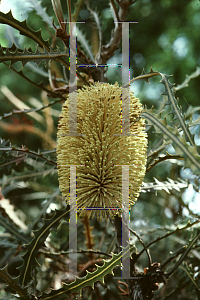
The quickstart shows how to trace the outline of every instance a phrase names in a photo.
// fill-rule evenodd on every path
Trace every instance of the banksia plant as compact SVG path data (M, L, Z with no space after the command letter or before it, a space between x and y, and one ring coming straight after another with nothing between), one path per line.
M70 173L70 165L76 165L77 185L77 206L81 215L95 216L95 211L99 218L110 215L112 217L116 214L120 214L122 207L122 165L129 165L129 179L130 195L129 204L132 205L137 200L145 173L147 140L147 136L144 130L145 122L140 117L142 110L142 106L139 100L130 91L130 135L122 135L122 89L117 83L113 85L106 83L96 83L93 85L87 86L77 91L77 136L70 136L69 131L69 97L66 101L63 106L59 121L58 130L57 162L58 166L59 184L63 195L69 202L70 192L69 194L70 181L69 177ZM125 88L126 98L128 99L129 90Z
M177 1L146 1L124 0L100 1L80 0L16 1L1 1L0 10L0 138L0 299L7 300L87 299L96 300L107 299L114 300L179 299L181 294L182 299L200 299L200 231L199 204L200 180L200 119L198 78L200 74L200 66L195 71L195 58L199 57L197 35L200 29L197 21L198 7L193 0L184 5L179 5ZM127 68L135 92L145 105L145 110L132 92L117 83L113 85L105 82L121 82L122 65ZM77 76L77 93L71 94L72 73ZM76 52L71 47L74 43L69 35L76 32ZM76 72L72 70L73 62L72 51L76 56ZM81 217L76 220L75 207L75 189L77 210ZM128 211L137 199L140 199L128 216ZM69 22L73 22L76 30L71 31ZM129 23L129 32L125 30L124 23ZM10 2L11 11L6 12ZM122 58L127 55L129 63ZM70 205L63 203L63 197ZM171 22L174 16L177 22ZM165 23L160 16L165 16Z

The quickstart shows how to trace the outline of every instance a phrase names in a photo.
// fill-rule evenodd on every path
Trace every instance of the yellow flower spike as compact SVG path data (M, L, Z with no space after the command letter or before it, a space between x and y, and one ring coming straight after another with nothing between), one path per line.
M60 188L64 197L69 203L69 182L70 165L77 165L76 171L77 181L77 204L80 216L88 215L88 217L92 217L96 214L98 218L107 217L109 214L112 218L117 214L121 214L122 202L122 165L129 165L129 183L130 193L129 204L133 205L138 198L145 173L147 142L147 135L144 130L145 124L144 120L139 117L142 111L142 106L139 100L130 91L130 133L135 135L129 136L121 135L121 92L121 88L117 83L113 85L106 83L96 83L93 85L84 87L77 91L77 133L84 136L69 136L69 114L68 103L69 99L64 103L59 120L58 131L57 162ZM102 210L102 208L117 208L119 210ZM99 210L87 210L84 208L99 208Z

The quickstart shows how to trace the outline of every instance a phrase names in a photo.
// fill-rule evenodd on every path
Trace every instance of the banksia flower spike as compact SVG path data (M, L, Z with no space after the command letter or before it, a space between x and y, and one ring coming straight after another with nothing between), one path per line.
M138 99L130 91L130 131L131 135L122 135L122 119L121 114L122 104L122 89L117 83L113 85L106 83L96 83L93 85L85 87L77 91L77 133L83 136L69 136L69 99L67 99L63 106L59 121L58 130L58 137L57 156L59 183L62 193L68 202L70 196L69 191L70 181L69 177L70 173L70 165L76 165L77 187L76 191L77 199L77 207L80 215L94 216L96 212L99 217L113 216L121 213L122 205L122 165L129 165L129 186L130 190L129 205L133 205L138 198L145 173L147 141L147 136L144 130L145 125L144 120L139 117L142 111L142 106ZM128 89L125 90L128 96Z

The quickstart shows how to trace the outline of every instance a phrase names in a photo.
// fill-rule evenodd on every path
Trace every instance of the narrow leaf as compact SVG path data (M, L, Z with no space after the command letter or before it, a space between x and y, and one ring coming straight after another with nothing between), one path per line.
M22 286L27 285L27 284L31 279L32 267L36 265L37 264L36 255L40 247L44 246L44 242L52 230L56 230L60 222L63 218L68 218L69 210L57 210L56 212L55 210L55 215L50 219L43 219L44 223L44 224L39 230L35 231L34 232L34 237L32 241L27 246L26 244L27 252L21 257L25 260L24 261L21 267L19 267L20 273L19 282Z
M161 77L162 77L161 82L162 83L163 83L165 87L165 91L161 94L163 95L167 95L168 99L168 102L165 104L171 104L172 110L171 109L170 113L174 114L174 119L178 119L179 122L185 135L187 141L193 146L194 146L194 138L190 132L188 125L186 123L185 119L182 114L181 109L178 105L177 100L174 96L173 93L172 88L174 85L169 82L169 78L172 76L163 75L165 74L160 73Z
M177 181L171 180L173 179L168 178L168 181L166 181L162 182L155 178L154 177L155 182L149 182L147 183L143 182L143 186L141 188L141 192L148 192L153 191L164 190L168 193L170 194L170 190L174 189L178 191L180 191L180 189L187 188L188 186L188 182L185 181L180 179Z
M160 114L156 115L151 108L150 110L145 109L140 116L145 118L150 124L155 126L156 130L158 133L163 132L165 136L166 136L171 140L172 140L174 146L175 146L177 154L182 154L185 158L185 167L189 167L194 171L200 170L200 155L198 154L197 147L188 145L183 135L181 137L177 128L173 128L168 125L167 126L167 122L166 118L162 119Z
M46 11L47 7L42 7L41 3L42 1L29 0L29 1L32 5L38 15L42 18L44 22L48 24L48 26L52 28L53 30L54 28L52 24L52 18L50 17L49 16Z
M120 254L112 254L113 256L111 260L104 260L104 262L103 266L97 266L97 267L96 271L92 272L93 273L87 271L87 275L84 277L80 278L76 277L75 281L70 284L66 284L64 283L62 288L58 290L54 290L49 294L45 296L44 294L40 299L47 300L52 299L56 299L65 296L65 297L71 293L76 293L82 290L85 286L90 286L94 289L94 283L98 281L104 282L104 277L108 274L113 274L113 270L116 266L121 265L122 252L118 253ZM128 255L134 251L135 251L135 247L133 245L131 246L128 245L127 247L123 249L123 255L124 259L128 257Z
M160 73L156 71L153 71L152 66L150 72L146 73L144 69L143 70L141 74L142 75L140 75L136 77L131 80L130 79L130 83L131 83L137 80L144 80L148 82L149 82L149 78L159 75ZM124 86L123 86L124 88L129 86L129 83L128 83Z
M47 62L46 63L51 60L58 60L59 58L68 57L68 54L64 52L60 52L58 48L57 51L53 51L51 48L48 52L45 48L44 51L45 52L42 52L37 48L35 52L30 51L26 49L25 48L23 52L21 52L21 48L19 52L18 49L18 48L13 52L9 51L8 47L5 52L3 50L1 46L0 49L0 62L11 61L11 65L15 63L16 62L21 61L23 66L28 62L32 61L36 63L38 65L43 61Z
M16 277L14 278L9 275L7 270L7 266L3 267L5 268L0 269L0 278L4 281L5 281L7 285L11 288L17 292L15 293L19 295L21 300L28 300L33 298L30 296L29 295L27 289L28 291L28 287L21 287L18 283L18 277Z
M28 149L28 148L25 149L17 148L13 146L9 147L6 147L0 148L0 151L5 152L11 151L12 153L13 151L24 153L26 154L30 157L34 157L39 158L44 161L48 164L55 166L57 166L57 163L54 161L44 156L43 153L37 153Z
M46 49L47 51L51 51L50 50L49 42L44 40L41 35L41 29L37 31L32 30L27 24L26 20L25 20L21 22L15 19L13 16L11 11L9 11L9 12L5 14L2 12L0 12L0 23L9 25L10 26L16 29L20 32L20 34L32 39L33 40L42 47Z

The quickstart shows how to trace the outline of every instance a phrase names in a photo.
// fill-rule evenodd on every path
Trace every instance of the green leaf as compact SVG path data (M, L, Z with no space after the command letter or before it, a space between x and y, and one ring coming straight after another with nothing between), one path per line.
M28 287L21 287L18 283L18 277L16 277L14 278L9 275L7 270L7 266L3 267L5 268L0 269L0 277L4 282L5 280L6 284L14 290L15 290L17 295L18 295L17 298L23 300L28 300L33 299L28 293ZM20 298L18 297L19 295L20 297Z
M44 294L40 299L47 300L52 299L56 299L64 296L66 297L71 293L76 293L82 290L85 286L90 286L94 289L94 283L98 281L100 281L104 282L104 277L108 274L113 274L113 270L116 266L121 265L122 252L123 252L123 259L127 258L129 254L136 250L134 246L133 245L129 246L129 244L127 247L123 249L124 250L118 254L111 254L113 255L112 259L108 260L104 260L104 262L103 266L97 266L97 269L93 272L92 273L88 271L87 270L87 275L81 278L76 277L75 281L70 284L66 284L64 283L62 288L58 290L54 290L49 294L45 296Z
M165 74L160 73L160 74L162 78L160 82L164 84L165 88L164 92L160 95L167 95L168 99L168 100L166 103L166 105L171 105L171 109L172 108L169 114L174 114L174 121L176 118L179 122L185 135L186 141L190 143L193 147L194 145L194 137L190 132L188 125L185 120L185 119L182 114L181 108L178 105L177 100L174 96L173 93L172 88L174 85L169 82L169 78L172 76L163 75Z
M86 51L89 56L91 61L94 62L95 60L90 48L89 42L88 41L86 35L83 34L81 30L77 28L77 32L78 40L80 43L82 47Z
M5 53L0 45L0 62L11 61L11 65L15 63L16 62L21 61L23 66L28 62L32 61L36 63L38 65L43 61L45 61L46 65L50 60L57 60L60 58L64 57L68 57L68 54L64 52L60 52L58 48L57 47L57 51L53 51L50 47L50 49L48 52L45 48L43 52L42 52L37 48L35 52L30 51L26 49L22 52L21 53L21 49L16 48L15 52L10 51L9 48L6 48Z
M170 194L170 190L174 189L178 191L180 191L180 189L187 188L188 186L188 182L184 181L185 180L179 179L178 181L168 178L167 177L168 181L164 181L162 182L155 178L154 177L155 182L149 182L147 183L143 182L143 186L141 188L141 192L151 192L155 191L156 194L158 190L164 190L168 193Z
M48 26L54 29L53 25L52 24L52 17L49 17L49 16L46 11L47 7L42 7L41 3L42 1L29 0L29 1L35 10L38 15L42 18L44 22L48 24Z
M199 229L196 235L193 239L189 241L189 243L186 248L186 249L179 259L173 267L166 275L168 277L172 275L180 265L185 259L190 251L193 247L200 237L200 231Z
M2 12L0 12L0 23L9 25L10 26L16 29L20 32L20 34L32 39L33 40L43 48L50 52L50 49L49 42L44 40L43 39L41 35L41 29L37 31L32 30L27 24L26 20L25 20L21 22L15 19L13 16L11 11L9 11L9 12L5 14Z
M5 147L1 148L0 146L0 151L5 152L12 152L23 153L30 157L38 158L39 159L43 161L47 164L52 165L55 167L57 166L57 163L54 161L50 159L43 155L43 153L36 152L32 151L27 148L25 149L17 148L13 146L9 147Z
M200 169L200 155L198 154L197 147L195 146L191 146L186 142L185 137L179 134L179 130L175 127L175 128L171 127L167 124L166 115L164 119L161 118L161 114L155 114L152 109L148 110L146 109L142 112L141 117L143 117L147 120L149 124L155 126L156 130L158 133L163 132L165 136L166 136L171 140L172 140L174 146L176 150L176 154L184 155L185 159L185 167L189 167L190 168L194 171L199 171Z
M136 77L131 80L130 79L130 83L131 83L137 80L144 80L149 83L149 78L159 75L160 73L156 71L153 71L152 66L150 72L146 73L144 69L143 70L141 74L142 75L140 75ZM124 88L129 86L129 83L128 83L124 86L123 86Z
M36 265L37 264L36 255L40 247L44 246L44 242L52 230L56 230L60 222L63 218L68 218L69 210L64 209L66 210L59 210L55 211L55 215L50 219L43 219L44 223L44 224L39 230L35 231L34 232L34 237L31 242L27 246L26 244L27 252L22 257L24 260L23 264L19 268L20 272L19 283L23 286L27 284L31 279L32 267Z

